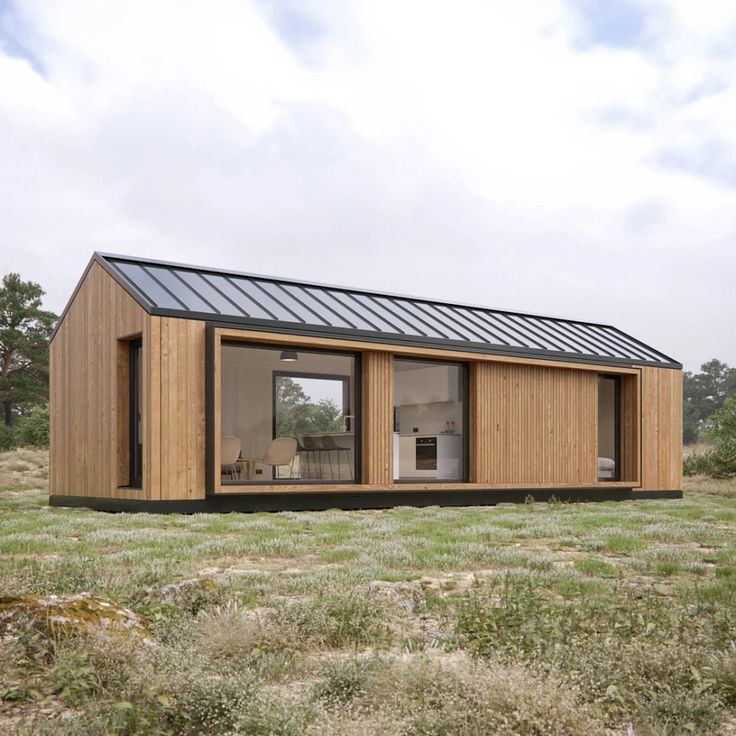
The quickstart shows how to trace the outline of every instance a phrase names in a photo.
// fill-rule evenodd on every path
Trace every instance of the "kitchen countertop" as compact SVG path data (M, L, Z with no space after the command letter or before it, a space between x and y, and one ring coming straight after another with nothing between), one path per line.
M436 432L434 433L416 433L400 434L400 437L431 437L454 436L462 436L462 433L456 432L452 433L442 432Z

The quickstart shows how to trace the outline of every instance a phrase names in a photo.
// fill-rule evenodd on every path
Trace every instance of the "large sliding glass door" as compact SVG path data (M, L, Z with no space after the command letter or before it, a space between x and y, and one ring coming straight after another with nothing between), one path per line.
M466 368L464 364L402 359L394 362L394 479L405 481L463 481L467 479L467 449L468 445L467 416Z
M348 483L356 481L359 467L359 417L357 361L353 354L336 353L255 346L235 342L222 344L221 371L221 481L225 483L304 483L311 482Z

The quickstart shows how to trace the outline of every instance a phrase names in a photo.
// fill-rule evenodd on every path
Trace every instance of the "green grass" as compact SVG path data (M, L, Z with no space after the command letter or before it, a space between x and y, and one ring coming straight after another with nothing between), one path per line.
M88 510L47 507L47 456L39 451L20 450L0 455L0 594L16 596L88 592L106 596L144 616L151 630L151 643L46 634L28 621L18 638L0 645L0 731L7 720L20 733L79 734L210 733L279 734L551 734L624 733L631 722L637 734L719 733L736 722L736 611L736 483L690 479L684 500L583 504L527 504L490 507L192 515L105 514Z

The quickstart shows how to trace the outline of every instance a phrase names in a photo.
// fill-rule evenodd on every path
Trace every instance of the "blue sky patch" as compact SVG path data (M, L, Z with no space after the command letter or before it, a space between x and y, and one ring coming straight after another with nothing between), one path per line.
M258 0L258 4L264 11L270 23L279 36L290 49L303 61L309 63L310 59L309 51L312 44L322 36L325 30L322 24L314 17L304 11L309 5L293 0Z
M641 42L647 25L647 13L635 0L569 0L571 6L579 17L582 27L582 36L576 40L583 48L600 45L621 48L634 48Z
M25 33L23 24L14 8L12 3L0 0L0 49L8 56L23 59L39 74L44 75L43 65L36 55L30 50L29 45L24 40Z
M719 139L711 139L700 144L687 147L661 149L655 156L655 162L662 167L678 170L706 178L731 188L736 188L736 151L724 141Z

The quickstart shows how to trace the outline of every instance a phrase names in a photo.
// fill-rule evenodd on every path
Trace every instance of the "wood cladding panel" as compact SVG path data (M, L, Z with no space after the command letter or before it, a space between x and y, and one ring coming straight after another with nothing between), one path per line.
M477 363L471 371L471 394L474 398L471 411L471 455L474 467L471 477L474 482L493 486L512 483L535 485L558 484L596 484L597 404L597 378L594 373L575 370L495 363Z
M127 404L124 417L120 416L119 378L121 370L118 335L146 334L149 319L143 309L98 264L92 263L50 346L50 493L60 495L143 498L145 494L139 489L118 489L121 462L118 443L127 440ZM125 437L120 437L124 427Z
M51 416L50 493L61 495L137 498L156 500L204 498L204 322L150 316L95 262L87 273L51 345ZM124 487L129 480L129 339L142 335L142 398L143 490Z
M682 486L682 372L679 370L642 367L641 402L642 406L642 490L680 490Z
M640 447L641 425L641 415L640 388L641 380L640 375L620 376L620 402L621 418L620 422L621 462L621 480L631 482L639 486L641 479Z
M392 354L371 351L363 353L361 370L362 396L362 480L363 484L391 484L393 476L393 400L394 366Z
M204 357L205 323L198 321L162 317L152 317L152 332L159 338L157 343L152 341L151 360L154 365L151 378L152 396L150 415L160 426L158 435L154 434L150 449L153 473L151 483L153 497L162 500L183 500L205 498L205 390Z

